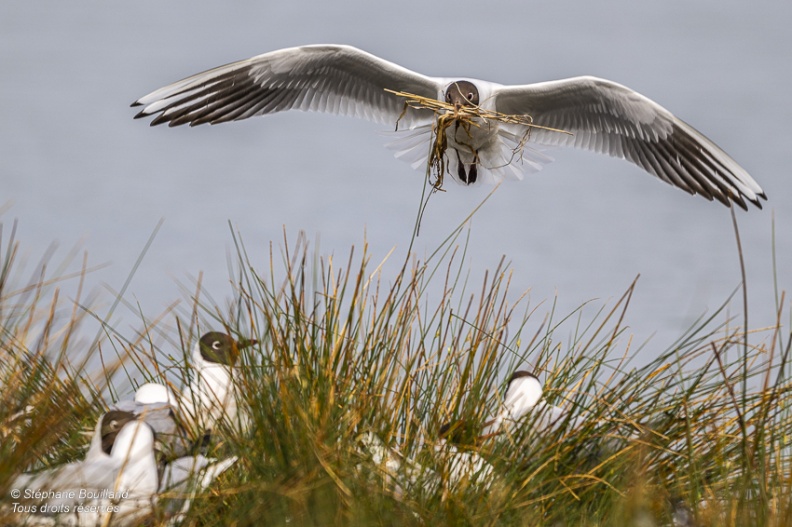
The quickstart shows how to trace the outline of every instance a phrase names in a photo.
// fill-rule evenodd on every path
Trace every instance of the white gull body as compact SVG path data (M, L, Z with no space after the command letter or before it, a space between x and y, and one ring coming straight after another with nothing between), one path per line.
M554 405L549 404L542 400L543 388L537 377L524 371L517 371L510 378L501 407L494 420L485 427L484 434L503 433L514 433L516 426L529 414L537 416L529 421L534 432L540 434L550 433L566 423L568 428L572 430L580 428L587 422L581 417L569 418L569 411Z
M414 491L417 486L421 486L430 491L434 491L438 483L438 478L436 473L430 469L425 467L414 460L406 457L399 451L388 446L376 435L372 432L366 432L357 437L361 455L371 459L372 463L380 470L385 481L389 484L396 497L402 497ZM357 470L362 470L363 466L359 465Z
M552 159L541 152L545 146L570 146L623 158L672 185L693 194L746 208L749 201L758 207L766 197L760 186L742 167L712 141L650 99L616 82L589 76L523 85L508 86L468 77L430 77L412 71L349 45L311 45L277 50L203 72L156 90L132 103L143 107L136 117L155 116L151 125L214 124L289 110L319 111L365 118L405 131L393 145L399 156L418 168L425 168L430 136L436 117L430 110L405 109L404 99L384 90L394 90L512 115L529 115L536 125L569 131L572 135L537 128L531 129L527 142L520 148L526 129L519 126L479 120L480 127L471 127L472 135L460 134L461 126L448 128L447 168L450 176L466 184L522 177L524 173L535 172ZM448 100L459 82L470 82L475 88L475 98Z
M203 431L216 431L219 425L241 431L247 430L249 426L249 418L244 412L240 412L238 406L240 395L239 383L240 373L236 367L241 349L256 344L255 340L236 340L229 335L219 332L210 332L203 335L192 351L191 371L193 375L187 388L180 394L179 401L180 411L194 426Z
M115 403L114 409L132 413L152 427L156 435L155 447L162 459L171 460L189 453L202 436L203 432L193 429L192 422L180 414L179 398L165 385L151 382L142 385L137 389L133 400L122 400Z
M493 466L475 450L465 450L445 440L440 440L434 448L442 466L445 485L450 489L455 489L462 486L473 485L488 488L491 484L494 474Z
M13 481L11 488L24 489L34 492L54 493L43 499L33 498L30 504L36 507L36 512L25 519L27 525L68 525L91 526L103 524L110 515L113 525L135 525L150 513L159 480L154 451L154 435L152 429L142 421L133 419L126 422L114 437L109 454L103 451L101 434L102 420L97 424L97 430L84 460L67 464L34 474L22 474Z
M147 383L140 386L135 393L134 401L119 401L115 408L132 412L142 417L154 428L160 441L168 443L165 450L178 456L184 455L190 446L189 437L193 441L201 440L206 433L216 432L219 427L231 427L238 430L246 430L249 425L247 416L238 411L238 390L236 385L238 373L235 367L240 348L256 343L252 341L237 342L229 335L219 332L210 332L203 335L192 350L188 372L189 380L179 393L175 393L167 386L157 383Z

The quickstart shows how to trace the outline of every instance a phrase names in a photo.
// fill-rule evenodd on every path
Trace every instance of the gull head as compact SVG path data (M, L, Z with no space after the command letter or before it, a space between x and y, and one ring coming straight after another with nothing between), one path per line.
M134 413L120 410L111 410L100 417L100 422L98 431L101 439L101 446L104 453L110 455L117 436L121 429L128 423L137 419L137 417Z
M479 106L479 92L476 86L471 82L463 80L459 80L451 83L446 87L445 94L445 102L453 105L457 111L464 106Z
M210 332L203 335L198 344L201 356L206 362L230 366L234 366L239 357L240 349L256 344L257 340L245 340L237 341L228 334L220 332Z
M542 385L536 376L524 371L515 371L510 379L504 398L504 407L510 412L512 419L517 419L532 409L541 399L543 394Z

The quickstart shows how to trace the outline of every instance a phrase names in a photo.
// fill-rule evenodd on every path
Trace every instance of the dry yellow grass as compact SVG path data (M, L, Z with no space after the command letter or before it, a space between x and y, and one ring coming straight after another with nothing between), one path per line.
M390 93L405 99L405 106L399 121L409 108L432 111L436 117L433 129L433 138L428 163L427 170L434 174L434 180L432 184L435 190L441 190L446 169L445 153L448 147L446 133L447 129L454 124L458 124L469 133L472 126L479 127L490 121L494 121L504 124L521 126L525 128L520 141L514 152L515 159L519 159L525 145L529 141L532 129L541 129L559 133L573 135L569 131L535 124L531 115L512 115L484 109L477 105L465 106L460 107L437 100L406 92L385 89Z

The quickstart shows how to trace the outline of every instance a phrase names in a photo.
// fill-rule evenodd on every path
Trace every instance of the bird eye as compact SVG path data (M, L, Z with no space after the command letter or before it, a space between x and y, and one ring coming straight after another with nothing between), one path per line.
M213 341L212 345L212 349L215 350L220 350L221 346L221 345L220 341Z
M446 102L450 103L451 101L451 94L447 92L445 98Z
M467 96L468 100L472 102L474 97L474 94L471 92L469 92Z

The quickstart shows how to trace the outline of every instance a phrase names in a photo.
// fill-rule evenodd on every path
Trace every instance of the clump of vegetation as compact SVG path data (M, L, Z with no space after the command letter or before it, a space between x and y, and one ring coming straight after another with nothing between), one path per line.
M512 115L486 109L474 104L459 107L443 101L406 92L387 89L385 91L405 99L404 109L396 124L398 129L399 122L409 108L431 111L435 114L435 120L432 126L432 137L427 164L427 177L434 175L434 180L431 184L434 191L442 190L444 178L446 172L447 130L452 126L459 126L470 136L471 127L487 127L493 122L516 126L522 133L516 137L516 143L513 153L513 162L522 158L524 147L528 143L532 129L540 129L562 134L573 135L570 131L534 124L533 119L530 115ZM471 154L476 154L471 146Z
M193 312L176 316L190 322L169 330L150 320L135 338L124 339L110 330L88 351L98 353L111 342L120 356L131 356L124 369L106 366L100 374L65 366L75 353L68 337L55 338L46 310L35 309L39 297L8 290L9 251L0 284L3 353L18 362L3 371L2 433L15 429L0 451L0 488L15 473L33 464L50 465L76 455L87 440L75 432L91 426L107 399L126 395L117 386L119 375L135 384L154 378L170 379L165 351L154 344L163 334L169 346L208 329L222 329L260 341L243 355L240 380L252 427L245 433L227 433L211 447L241 458L193 506L185 522L192 525L761 525L782 526L792 515L790 465L792 422L788 357L792 339L781 324L749 335L719 312L701 319L666 350L634 349L624 324L634 283L618 301L590 316L591 305L560 317L551 309L546 314L509 294L510 268L502 261L478 282L466 275L464 257L451 240L424 261L410 260L392 277L370 262L365 245L359 254L353 250L344 263L316 255L301 238L261 269L248 258L243 244L237 239L239 269L233 280L233 301L221 307L195 295ZM534 372L544 384L544 402L560 407L565 416L553 427L539 427L541 415L530 413L507 433L482 434L483 426L499 411L507 378L517 369ZM451 436L439 434L445 423L459 424L458 448L491 464L491 475L451 482L449 460L436 448ZM360 443L367 433L376 437L405 461L395 469L375 460ZM36 413L27 421L13 421L21 408L45 404L59 408L46 423L50 434L36 435ZM80 317L67 319L59 336L74 332ZM652 360L634 367L631 359L639 352Z

